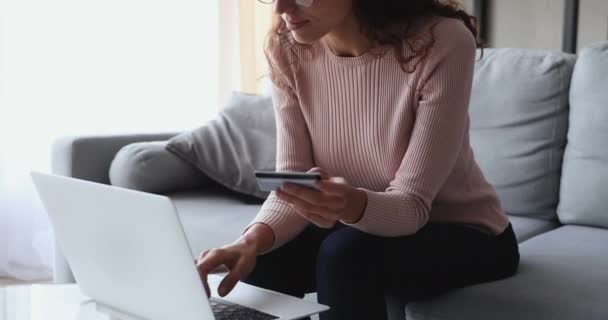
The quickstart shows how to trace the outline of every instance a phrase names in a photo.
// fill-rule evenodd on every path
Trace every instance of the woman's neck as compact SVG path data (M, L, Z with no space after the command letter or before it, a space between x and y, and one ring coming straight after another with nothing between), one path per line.
M360 25L354 15L349 15L342 24L324 36L322 40L326 42L335 54L339 56L352 57L361 56L371 49L372 43L361 31Z

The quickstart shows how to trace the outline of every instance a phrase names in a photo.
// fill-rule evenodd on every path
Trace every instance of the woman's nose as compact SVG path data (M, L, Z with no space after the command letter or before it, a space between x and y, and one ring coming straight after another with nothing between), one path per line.
M290 12L294 10L295 9L295 5L294 0L275 0L274 3L274 7L273 9L275 14L282 14L286 12Z

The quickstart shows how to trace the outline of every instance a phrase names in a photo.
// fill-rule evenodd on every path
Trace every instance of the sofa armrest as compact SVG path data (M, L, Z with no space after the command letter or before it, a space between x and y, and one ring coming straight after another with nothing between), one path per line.
M167 140L180 133L140 134L109 135L71 136L63 137L55 141L52 147L52 173L106 184L109 184L109 170L111 162L118 151L123 147L129 144L137 142L154 141L160 141Z
M180 133L178 131L173 133L142 134L102 135L76 136L68 136L60 138L53 143L51 154L52 172L55 174L82 179L105 184L109 184L109 169L112 161L117 152L123 147L131 143L150 141L160 141L167 140ZM53 267L53 281L56 283L71 283L75 282L72 272L57 243L55 243L55 247Z

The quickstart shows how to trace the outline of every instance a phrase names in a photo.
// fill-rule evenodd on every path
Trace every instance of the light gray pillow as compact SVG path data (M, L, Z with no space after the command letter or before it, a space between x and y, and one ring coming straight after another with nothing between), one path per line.
M154 141L152 142L141 142L129 144L120 149L112 161L109 172L110 183L113 185L145 192L162 194L167 193L200 187L208 184L212 182L209 178L190 164L179 158L165 149L167 141Z
M169 151L200 169L207 176L224 186L237 192L263 199L267 198L270 193L259 190L253 170L265 170L274 171L276 163L276 128L274 112L271 97L234 92L223 110L213 119L198 129L186 132L170 139L166 147Z
M471 128L470 133L471 143L476 159L488 181L495 186L503 207L509 214L549 220L555 220L558 200L562 161L568 127L568 97L570 80L575 60L575 55L548 51L524 49L484 49L484 56L476 65L470 107Z
M561 222L567 224L577 224L608 228L608 201L605 195L608 189L608 58L608 40L588 47L581 51L575 67L570 94L570 129L568 133L568 144L565 152L560 199L558 214Z

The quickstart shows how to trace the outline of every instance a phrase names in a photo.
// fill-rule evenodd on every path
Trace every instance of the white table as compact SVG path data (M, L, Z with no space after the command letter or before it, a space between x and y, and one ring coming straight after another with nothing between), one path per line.
M122 314L98 305L88 297L84 295L76 284L32 284L30 285L16 285L0 286L0 320L143 320L129 315ZM210 280L216 280L209 282L210 288L216 292L217 288L217 282L225 275L225 271L219 268L215 274L210 275Z
M0 320L108 320L131 319L124 317L119 317L97 310L97 305L87 297L82 294L76 285L65 285L42 284L38 285L27 285L0 287Z
M0 320L141 320L141 319L118 313L113 310L109 310L99 306L89 298L82 294L80 290L76 284L35 284L31 285L23 285L0 287ZM218 281L210 281L211 291L215 293ZM312 319L318 319L316 314Z

